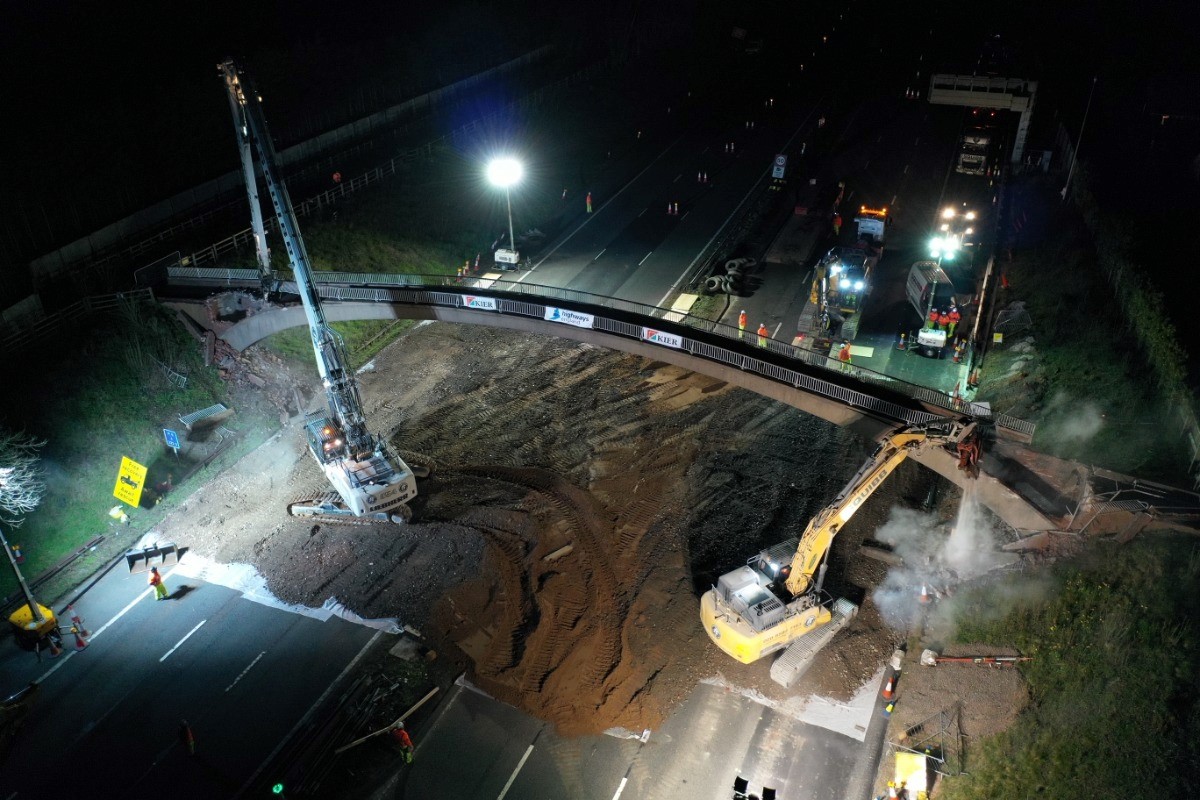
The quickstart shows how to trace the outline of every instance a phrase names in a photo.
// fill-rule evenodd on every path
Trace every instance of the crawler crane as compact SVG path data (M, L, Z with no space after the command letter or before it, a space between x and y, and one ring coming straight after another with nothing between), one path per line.
M900 429L884 436L876 450L831 504L814 516L801 537L793 538L760 552L743 566L720 577L716 586L701 597L701 619L710 638L724 652L746 665L780 650L788 651L772 666L772 677L787 687L808 667L814 654L857 612L857 606L842 598L833 603L823 592L822 587L832 540L853 515L911 453L930 446L947 447L960 457L960 467L972 475L979 456L978 435L975 422L950 421Z
M414 471L391 449L384 438L368 431L356 381L350 369L341 337L326 321L312 270L286 186L276 175L273 148L260 105L261 100L247 85L232 59L218 65L228 92L251 204L257 252L265 289L279 289L281 285L273 277L265 244L265 231L258 202L251 146L258 152L260 168L269 193L310 330L317 365L329 405L325 414L311 415L304 424L310 450L336 491L289 504L291 515L320 518L338 523L370 519L405 523L412 515L407 505L417 494Z

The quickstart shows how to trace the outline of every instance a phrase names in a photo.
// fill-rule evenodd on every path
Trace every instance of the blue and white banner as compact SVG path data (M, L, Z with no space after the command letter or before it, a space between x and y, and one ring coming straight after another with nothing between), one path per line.
M590 314L586 314L570 310L547 306L545 310L545 320L552 321L584 328L594 328L594 316Z

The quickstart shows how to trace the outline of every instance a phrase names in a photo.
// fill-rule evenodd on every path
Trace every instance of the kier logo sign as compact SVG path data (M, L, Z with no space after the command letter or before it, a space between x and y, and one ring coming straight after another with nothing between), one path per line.
M487 310L498 310L497 300L493 298L467 295L463 295L463 302L465 307L474 309Z
M683 349L683 338L677 335L649 328L642 327L642 337L644 340L678 349Z

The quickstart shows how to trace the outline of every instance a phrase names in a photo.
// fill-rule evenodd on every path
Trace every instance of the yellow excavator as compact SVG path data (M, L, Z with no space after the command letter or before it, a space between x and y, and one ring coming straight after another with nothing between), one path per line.
M820 511L809 523L801 538L792 538L760 552L741 567L719 577L717 585L701 598L701 619L710 638L723 651L745 665L782 649L787 651L772 667L772 678L789 687L808 666L816 652L856 614L857 606L844 599L832 601L821 591L833 538L853 515L911 453L926 447L946 447L959 457L959 467L975 477L980 454L979 435L976 422L965 420L940 422L902 428L884 435L875 451L829 506Z

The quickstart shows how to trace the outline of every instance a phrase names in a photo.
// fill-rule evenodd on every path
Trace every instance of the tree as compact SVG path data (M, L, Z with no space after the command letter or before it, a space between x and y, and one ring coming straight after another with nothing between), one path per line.
M22 516L34 510L40 502L45 492L45 475L40 463L39 452L46 442L23 432L13 432L0 427L0 521L14 528L20 524Z

